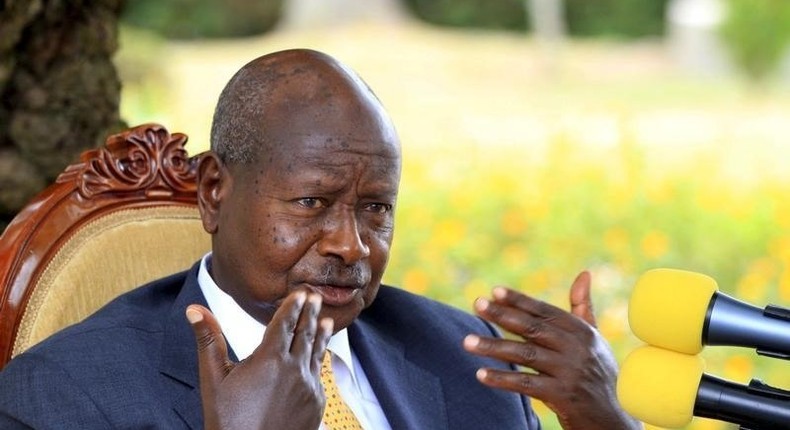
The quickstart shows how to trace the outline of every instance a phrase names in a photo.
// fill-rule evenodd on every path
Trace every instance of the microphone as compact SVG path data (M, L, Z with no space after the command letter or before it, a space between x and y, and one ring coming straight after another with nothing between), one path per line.
M630 326L635 335L648 344L692 355L700 352L704 345L723 345L756 348L758 354L790 360L790 310L771 305L762 309L719 292L716 281L706 275L674 269L654 269L644 273L637 282L630 298L628 316Z
M668 428L680 428L688 424L694 416L716 419L736 424L751 430L772 430L790 427L790 393L755 381L748 386L735 383L703 373L705 364L701 357L683 354L646 345L633 351L622 364L617 383L617 396L622 408L639 420L656 426Z

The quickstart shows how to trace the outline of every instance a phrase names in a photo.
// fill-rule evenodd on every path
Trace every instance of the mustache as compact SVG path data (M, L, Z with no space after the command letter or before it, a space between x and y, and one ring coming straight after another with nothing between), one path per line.
M369 272L361 265L356 264L347 266L345 265L325 264L318 271L315 276L311 278L310 282L319 285L334 285L352 287L362 287L369 281Z

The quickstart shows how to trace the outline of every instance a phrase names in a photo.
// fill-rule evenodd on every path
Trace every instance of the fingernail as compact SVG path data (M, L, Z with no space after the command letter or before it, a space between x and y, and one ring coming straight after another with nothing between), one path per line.
M310 294L307 299L311 304L316 305L320 305L322 302L322 297L318 294Z
M469 335L465 337L464 342L464 346L470 348L474 348L480 343L480 339L478 336L474 335Z
M482 298L478 298L475 302L475 305L476 309L480 311L484 311L489 307L490 303L487 299Z
M192 308L187 308L186 311L186 317L191 324L194 324L199 322L203 320L203 316L202 313Z
M492 292L493 296L497 299L500 300L505 299L507 295L507 291L505 288L501 287L495 287Z
M476 375L477 379L481 381L485 379L487 376L487 371L484 369L478 369L476 373Z
M307 298L307 296L306 292L302 291L297 291L295 294L295 298L296 302L299 306L303 306Z

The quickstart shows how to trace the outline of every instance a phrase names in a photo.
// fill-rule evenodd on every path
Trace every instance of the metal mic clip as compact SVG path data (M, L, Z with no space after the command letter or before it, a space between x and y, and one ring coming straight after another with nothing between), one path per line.
M766 317L790 322L790 309L781 307L776 305L767 305L763 311L763 315ZM757 349L756 352L759 355L786 360L790 360L790 354L763 349Z

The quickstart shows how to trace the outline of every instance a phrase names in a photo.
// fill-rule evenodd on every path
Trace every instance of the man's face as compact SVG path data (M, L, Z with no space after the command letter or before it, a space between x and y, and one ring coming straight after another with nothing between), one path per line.
M283 299L293 290L306 289L319 293L323 298L322 316L334 318L336 330L348 326L375 297L387 262L394 229L394 212L400 173L400 158L397 139L387 120L383 122L378 112L349 116L347 110L317 109L307 114L288 117L287 125L269 133L270 143L255 163L234 165L222 168L224 179L218 187L220 197L211 274L222 289L229 293L245 310L260 321L267 323Z

